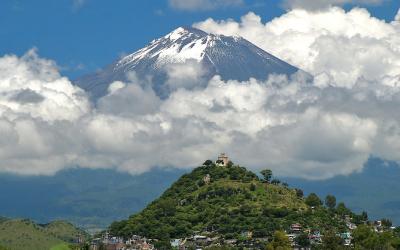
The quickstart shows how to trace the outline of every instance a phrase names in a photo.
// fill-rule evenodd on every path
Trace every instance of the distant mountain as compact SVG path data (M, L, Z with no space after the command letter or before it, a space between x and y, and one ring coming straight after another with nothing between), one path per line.
M68 222L58 221L48 224L43 225L37 224L30 220L14 219L16 220L7 220L0 222L0 245L10 250L41 250L64 249L69 249L67 245L77 243L79 238L83 240L88 239L88 234L82 230L78 229Z
M70 221L79 226L92 231L106 228L112 221L124 218L133 213L140 211L151 201L157 197L184 172L180 170L157 170L136 176L109 170L72 169L60 172L53 176L17 176L4 174L0 175L0 215L12 218L29 218L42 223L62 219Z
M127 72L135 72L139 78L146 79L151 78L153 88L158 95L162 97L166 97L170 90L169 86L165 83L168 79L167 70L169 66L176 64L181 64L187 62L193 62L199 64L205 71L203 76L206 81L216 74L220 75L224 80L246 80L253 78L264 80L272 73L290 75L298 71L299 69L283 61L261 49L243 38L210 34L194 28L181 28L175 30L167 35L152 42L147 46L132 54L126 56L96 73L85 76L76 80L75 83L93 96L94 100L107 94L108 85L115 81L127 81Z
M306 193L315 192L322 197L328 194L333 194L340 200L345 202L354 210L360 212L363 210L367 211L370 217L374 219L390 218L398 227L400 224L400 194L398 191L400 188L400 166L394 162L386 162L376 158L371 158L365 165L362 173L354 173L348 176L338 176L331 179L320 181L314 181L292 178L283 178L288 182L297 187L303 189Z

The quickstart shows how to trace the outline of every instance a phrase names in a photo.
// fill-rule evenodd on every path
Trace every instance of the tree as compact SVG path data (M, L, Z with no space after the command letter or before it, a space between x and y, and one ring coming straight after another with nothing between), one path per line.
M170 216L175 214L176 210L176 202L172 199L164 199L166 200L161 200L158 205L159 208L163 216Z
M271 182L271 184L275 185L279 185L281 182L281 181L277 179L273 179Z
M156 249L168 250L172 249L170 241L166 240L160 240L162 241L158 241L153 245L157 248Z
M385 232L378 234L373 231L372 228L366 225L360 225L353 231L353 235L354 243L356 249L394 249L390 247L393 244L397 244L396 239L392 234L391 232Z
M292 249L291 246L290 240L289 239L283 231L275 231L272 242L267 245L267 249L270 250L288 250Z
M271 181L272 175L272 170L268 169L264 169L266 170L263 170L260 172L261 174L264 178L264 182L269 183Z
M310 246L310 241L307 234L303 233L301 234L300 235L296 237L296 244L300 246L300 247L304 247L305 248Z
M253 183L251 183L250 187L250 191L255 191L256 189L256 185Z
M295 189L297 197L299 198L303 198L304 195L303 190L299 189Z
M343 249L343 240L337 235L333 232L328 232L330 231L326 232L322 239L323 245L322 244L322 249L327 250L338 250Z
M383 218L382 220L381 218L381 223L383 227L387 229L391 227L392 225L392 221L388 219Z
M326 207L327 207L332 210L336 207L336 197L332 195L327 195L325 199L325 203Z
M306 199L306 201L305 201L308 206L313 207L317 207L321 205L322 205L322 201L320 199L315 193L311 193Z
M337 214L342 215L340 216L349 215L352 213L350 209L347 208L343 202L342 202L338 204L336 210Z
M363 211L361 215L361 219L365 222L368 221L368 216L367 212Z
M204 166L208 166L212 165L213 162L210 160L206 160L203 164Z

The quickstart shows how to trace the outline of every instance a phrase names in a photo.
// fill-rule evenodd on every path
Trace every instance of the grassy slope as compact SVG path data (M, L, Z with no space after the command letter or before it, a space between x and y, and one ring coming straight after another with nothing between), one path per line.
M39 225L29 220L22 220L19 219L15 220L7 220L0 223L0 244L10 250L46 250L50 249L54 250L63 249L68 249L68 243L76 239L76 235L83 234L86 236L81 230L77 229L70 223L62 221L58 221L45 225Z
M298 198L295 190L281 186L262 183L255 174L239 166L234 166L229 168L212 166L208 167L203 167L196 168L192 173L184 175L165 192L160 198L156 200L140 213L130 217L127 221L115 223L110 227L113 233L121 235L128 235L133 233L155 238L173 237L182 237L190 235L194 232L212 228L218 230L219 234L234 237L239 232L250 230L261 236L270 235L275 229L287 229L291 223L299 222L312 228L343 228L344 226L325 209L321 208L312 212L302 198ZM211 177L211 183L205 185L202 179L208 173Z
M70 250L70 248L67 244L63 243L58 245L52 247L52 248L49 249L51 250Z
M39 226L28 220L9 220L0 224L0 244L12 250L44 250L49 249L54 246L63 243L63 241L49 234Z
M55 221L45 225L44 229L47 233L56 237L66 242L73 242L80 236L86 239L90 236L85 232L79 229L78 229L72 224L68 222L64 221Z

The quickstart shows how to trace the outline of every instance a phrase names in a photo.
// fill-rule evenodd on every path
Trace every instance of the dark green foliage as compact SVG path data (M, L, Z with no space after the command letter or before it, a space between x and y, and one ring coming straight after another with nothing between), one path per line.
M386 231L382 233L378 233L374 232L370 226L366 225L360 225L353 233L354 240L354 244L356 249L380 249L384 250L395 249L400 249L400 238L397 236L395 231Z
M210 160L206 160L203 164L205 166L209 166L213 164L214 163Z
M267 183L269 183L272 177L272 170L268 169L264 169L266 170L263 170L260 172L264 179L263 180Z
M292 249L291 244L285 232L281 231L277 231L273 234L273 238L272 242L267 245L267 250L288 250Z
M296 239L296 244L300 246L301 247L309 247L310 245L310 241L307 234L303 233L299 235Z
M281 181L277 179L273 179L271 182L271 184L275 185L279 185L281 182Z
M323 245L322 249L327 250L337 250L344 249L343 245L343 241L340 236L339 236L333 231L327 231L324 236L323 239Z
M315 193L311 193L306 199L306 201L305 201L308 206L313 207L317 207L321 205L322 205L322 201L320 199Z
M185 174L176 182L158 199L153 202L140 213L132 216L128 220L113 223L110 227L111 234L122 236L128 236L135 234L162 240L166 242L171 238L183 238L191 235L195 232L207 232L222 236L227 239L232 238L238 239L241 232L252 231L255 237L271 237L276 230L288 230L291 224L299 223L308 228L317 228L323 231L329 229L340 229L345 228L345 224L337 219L324 207L315 208L312 212L296 190L278 185L270 185L261 180L253 173L240 166L234 165L230 167L221 167L211 164L194 169L190 174ZM210 175L210 182L204 183L203 178Z
M382 219L381 220L382 226L387 229L389 229L392 225L392 221L388 219L384 218Z
M302 198L303 198L304 195L303 190L299 189L295 189L297 197Z
M156 249L163 250L171 250L172 248L169 240L163 240L156 242L154 245Z
M326 207L330 209L334 209L336 206L336 197L332 195L327 195L325 199L325 203Z
M338 204L336 209L336 213L342 216L349 215L353 214L352 213L351 210L346 207L344 203L343 204L342 202Z

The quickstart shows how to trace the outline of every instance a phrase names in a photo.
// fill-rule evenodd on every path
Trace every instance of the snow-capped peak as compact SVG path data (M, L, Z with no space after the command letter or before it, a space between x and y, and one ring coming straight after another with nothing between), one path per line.
M182 38L182 37L189 36L196 36L198 37L205 36L208 34L200 30L194 28L180 27L179 27L164 37L164 38L169 39L172 41L175 41Z
M234 80L245 81L251 78L266 80L270 74L281 74L290 75L298 71L298 69L266 52L243 38L211 34L205 32L195 28L188 27L181 27L160 38L155 40L142 49L119 60L98 73L87 76L77 80L76 83L87 91L91 91L94 98L98 98L103 96L108 93L108 85L115 81L127 81L127 72L135 72L138 77L145 79L151 78L153 90L161 97L166 97L169 93L169 87L167 82L171 68L174 64L185 63L189 60L198 63L204 72L202 77L206 80L218 75L225 80Z
M193 28L180 27L163 37L154 41L148 46L134 53L123 58L117 63L116 68L124 67L129 64L134 65L140 60L145 58L150 59L155 57L157 61L156 65L161 66L167 63L177 63L184 62L189 59L199 61L203 59L205 55L205 50L208 46L212 45L212 41L216 39L217 36L209 34L203 31Z

